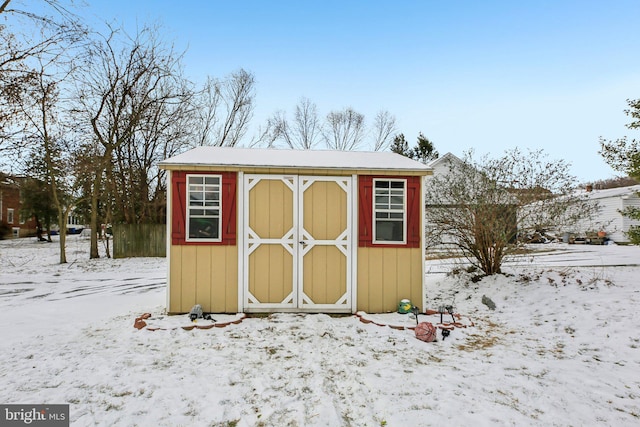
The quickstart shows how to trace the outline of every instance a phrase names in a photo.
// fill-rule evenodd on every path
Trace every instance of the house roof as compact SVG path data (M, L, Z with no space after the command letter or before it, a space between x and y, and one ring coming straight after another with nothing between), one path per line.
M432 169L428 166L414 160L392 152L334 151L326 150L296 150L262 149L219 147L198 147L183 153L159 162L161 168L171 169L182 166L215 166L238 167L277 168L302 168L323 169L401 171L428 174Z
M442 164L455 163L460 163L464 162L461 159L450 152L448 152L445 154L435 159L428 164L428 166L435 169L439 164L444 163Z
M640 185L634 185L632 186L620 187L600 190L594 189L586 194L589 199L599 199L620 197L629 196L636 196L639 191L640 193Z

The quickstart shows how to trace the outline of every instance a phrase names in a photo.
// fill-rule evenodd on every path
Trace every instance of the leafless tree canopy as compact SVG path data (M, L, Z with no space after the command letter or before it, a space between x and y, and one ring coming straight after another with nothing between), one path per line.
M317 145L320 134L320 130L321 126L318 117L317 108L315 104L306 98L301 98L299 102L295 107L294 117L292 123L288 119L285 111L276 111L271 118L268 119L265 130L260 136L258 140L265 145L272 146L278 140L284 142L287 148L308 150L313 148Z
M340 111L333 111L327 114L325 126L323 130L323 135L327 148L334 150L348 151L358 148L361 143L364 136L365 128L365 124L364 115L355 111L350 107Z
M70 198L74 181L70 168L70 154L72 143L68 137L69 122L67 114L65 92L75 72L74 53L86 35L86 31L73 14L59 1L43 0L47 7L40 16L29 9L33 4L7 0L0 3L0 14L4 19L4 25L0 25L0 149L7 154L14 154L20 162L13 162L33 178L29 182L33 185L44 186L50 206L46 207L41 203L32 203L32 208L56 213L55 221L61 225L60 246L60 263L66 263L64 226L71 204Z
M220 80L208 77L202 89L194 99L194 111L198 117L197 126L199 130L198 145L225 146L233 147L238 144L247 131L249 123L253 115L255 92L255 79L253 74L241 69Z
M38 73L45 66L51 69L51 62L61 61L71 45L78 43L86 35L86 31L76 18L61 2L53 0L41 0L49 7L44 9L50 14L37 14L28 9L33 4L5 0L0 3L0 16L4 18L0 28L0 151L20 149L15 143L20 139L25 123L25 117L21 115L22 105L28 101L23 99L29 86L37 85Z
M383 111L379 111L374 119L372 131L374 140L373 142L374 151L383 151L389 148L393 140L394 135L397 131L396 123L396 119L392 114L385 110Z
M112 28L108 34L89 46L85 59L84 72L77 82L76 120L82 130L92 138L86 142L93 147L95 171L91 188L91 222L95 228L98 223L98 202L101 194L106 194L110 199L101 203L106 207L105 222L110 222L118 205L127 222L137 222L150 212L136 206L136 202L149 201L149 176L153 161L181 143L181 130L176 128L171 120L181 120L172 116L176 112L184 114L185 110L181 103L187 101L191 96L181 74L181 55L160 41L158 29L146 27L132 38ZM97 257L97 237L93 232L91 257ZM143 186L142 195L130 186L139 184ZM177 133L171 135L165 133L170 129Z

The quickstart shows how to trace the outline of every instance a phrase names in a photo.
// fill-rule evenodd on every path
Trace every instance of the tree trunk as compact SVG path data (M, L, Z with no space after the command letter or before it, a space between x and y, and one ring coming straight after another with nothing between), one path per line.
M93 187L91 197L91 212L90 223L92 228L91 232L90 253L90 259L99 258L98 245L98 235L99 231L98 216L98 203L100 183L100 178L102 173L102 169L98 169L94 178Z

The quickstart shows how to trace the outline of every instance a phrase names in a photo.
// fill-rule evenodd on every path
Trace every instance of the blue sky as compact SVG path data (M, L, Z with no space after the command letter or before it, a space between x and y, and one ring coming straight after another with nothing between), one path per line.
M124 25L130 31L146 23L160 23L167 39L179 49L188 49L185 58L186 75L199 82L207 75L222 77L241 67L254 74L257 82L256 110L252 125L257 126L276 110L292 111L299 99L304 96L316 103L321 115L350 106L365 115L370 123L378 110L387 110L396 116L399 129L412 144L420 131L433 141L440 154L451 152L459 156L472 147L478 155L498 156L511 147L542 149L552 158L571 161L571 171L582 182L615 176L597 153L599 136L611 138L634 134L623 126L630 120L623 114L627 98L640 98L640 0L587 1L459 1L373 1L218 1L119 0L89 1L82 14L97 22L106 20Z

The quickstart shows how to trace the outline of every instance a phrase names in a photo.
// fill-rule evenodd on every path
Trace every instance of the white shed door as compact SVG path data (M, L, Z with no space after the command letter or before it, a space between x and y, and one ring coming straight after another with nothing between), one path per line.
M244 311L297 311L320 312L351 312L352 306L352 189L352 177L342 177L272 175L244 175L244 213L243 260L244 266L243 307Z

